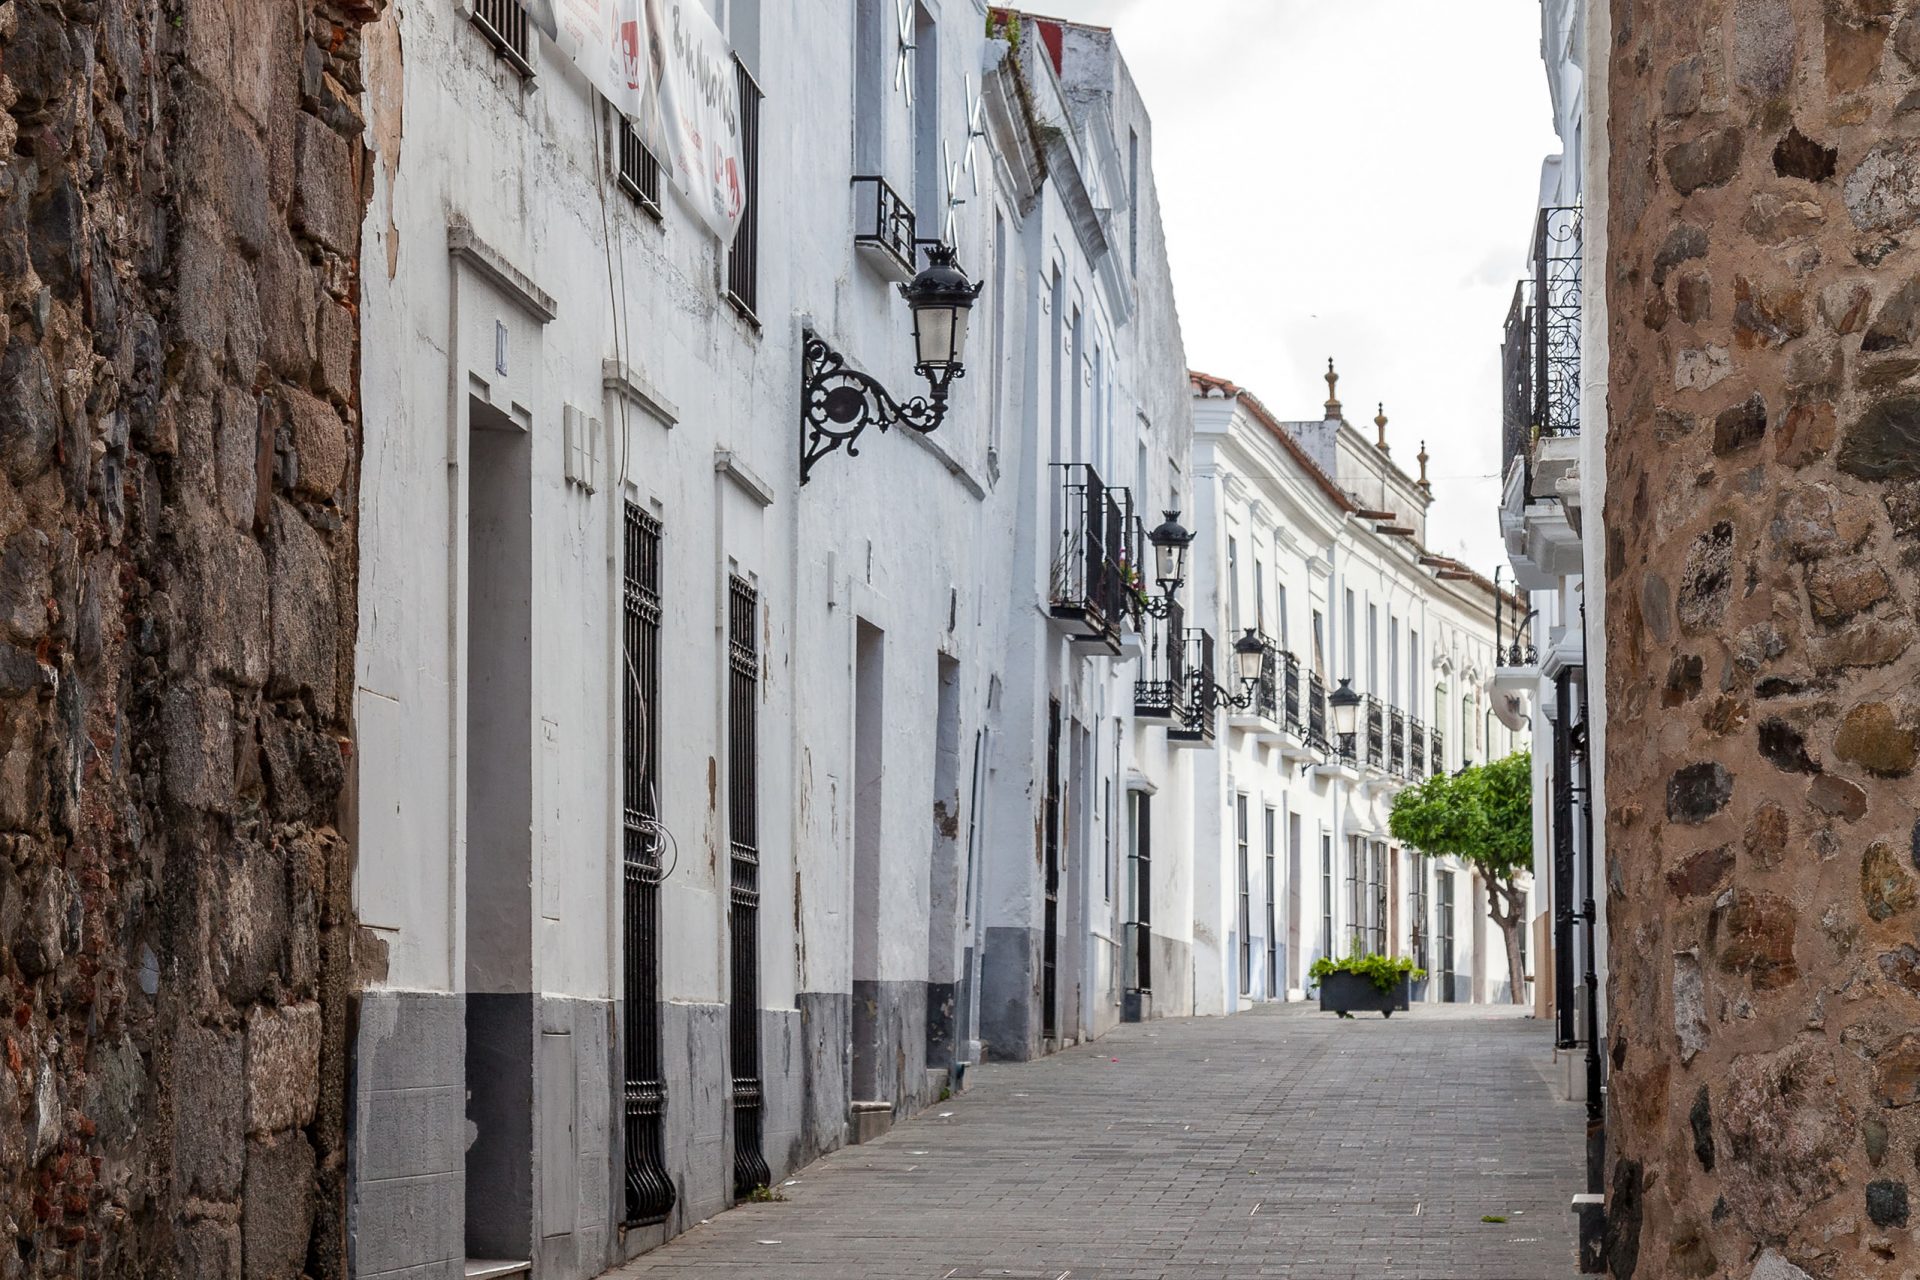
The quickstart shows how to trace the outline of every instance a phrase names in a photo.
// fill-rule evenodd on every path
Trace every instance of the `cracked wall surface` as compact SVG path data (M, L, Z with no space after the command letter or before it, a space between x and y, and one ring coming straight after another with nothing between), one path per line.
M213 0L8 0L0 5L0 988L9 1004L0 1043L0 1276L321 1277L345 1275L343 1090L351 966L350 852L335 830L348 757L358 428L358 260L363 194L358 32L382 0L324 0L315 6Z
M1920 494L1920 14L1895 0L1613 0L1608 291L1611 347L1606 523L1609 915L1616 962L1612 982L1608 1263L1614 1276L1854 1277L1916 1266L1909 1197L1920 1155L1920 952L1915 952L1920 649L1914 647Z

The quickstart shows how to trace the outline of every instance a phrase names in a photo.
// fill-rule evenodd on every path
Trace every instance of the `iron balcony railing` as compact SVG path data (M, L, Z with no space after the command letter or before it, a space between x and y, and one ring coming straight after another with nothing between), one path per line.
M1183 720L1189 688L1186 676L1184 611L1176 599L1170 603L1169 614L1164 624L1155 624L1150 631L1149 651L1143 677L1135 683L1135 715L1140 718L1172 720Z
M1408 739L1409 749L1407 775L1416 782L1427 775L1427 731L1422 721L1414 717L1408 717Z
M904 198L880 175L857 175L852 178L855 214L855 245L881 253L904 277L913 275L915 264L915 213Z
M660 166L657 158L646 145L630 121L621 115L616 126L618 134L618 184L646 212L657 219L663 216L660 203Z
M1539 211L1532 250L1531 275L1517 285L1504 328L1502 347L1503 393L1503 474L1516 456L1530 456L1533 440L1541 436L1570 435L1579 433L1581 392L1582 214L1580 207L1548 207Z
M1260 675L1252 690L1253 701L1243 714L1259 717L1275 724L1279 723L1281 652L1273 642L1262 633L1255 633L1263 647L1263 660Z
M1431 733L1429 748L1429 776L1437 776L1445 771L1445 750L1443 733L1436 727Z
M727 256L726 273L726 294L733 307L757 327L760 193L759 189L760 127L762 90L742 60L736 55L734 65L741 134L740 181L744 197L742 215Z
M1365 762L1374 767L1384 767L1385 757L1385 740L1383 706L1377 696L1368 694L1365 701L1366 722L1365 727Z
M1391 707L1388 712L1388 768L1394 775L1406 777L1406 715L1399 707Z
M1208 631L1198 628L1186 628L1184 634L1186 691L1180 724L1178 730L1169 730L1169 736L1186 741L1209 742L1215 737L1215 699L1214 640Z
M1050 610L1055 617L1076 621L1087 627L1085 638L1106 642L1117 650L1119 635L1132 614L1138 580L1127 536L1136 527L1130 490L1106 485L1091 466L1084 464L1054 464L1061 477L1064 528L1050 571Z
M1305 737L1305 727L1302 716L1303 706L1300 663L1296 656L1286 651L1281 651L1278 656L1280 661L1281 707L1281 721L1285 729L1297 737Z
M1324 681L1319 673L1313 672L1307 677L1307 740L1311 745L1323 749L1331 747L1327 732L1327 715L1326 692Z

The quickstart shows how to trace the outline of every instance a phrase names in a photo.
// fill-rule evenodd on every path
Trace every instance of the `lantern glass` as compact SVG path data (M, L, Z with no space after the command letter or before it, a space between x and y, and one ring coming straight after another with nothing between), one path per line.
M968 311L948 303L927 303L913 309L918 364L941 370L961 363Z
M1335 732L1343 738L1352 736L1357 732L1360 696L1350 688L1350 680L1342 678L1335 692L1328 698Z
M1184 581L1184 567L1187 550L1194 535L1179 524L1177 511L1169 510L1163 523L1150 532L1149 539L1155 549L1156 577L1165 592L1170 593Z
M1266 653L1265 646L1253 628L1247 628L1244 635L1236 642L1234 647L1239 675L1243 684L1250 684L1258 681L1263 673Z

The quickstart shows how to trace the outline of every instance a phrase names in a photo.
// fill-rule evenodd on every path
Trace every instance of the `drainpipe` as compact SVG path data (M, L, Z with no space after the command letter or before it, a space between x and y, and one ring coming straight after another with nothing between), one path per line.
M1580 689L1580 768L1583 853L1584 982L1586 993L1586 1135L1587 1191L1574 1202L1579 1216L1579 1253L1582 1274L1604 1274L1605 1203L1604 1198L1606 1152L1605 1101L1599 1036L1597 958L1597 914L1594 885L1593 804L1588 685L1585 664L1588 638L1585 603L1581 605L1583 667Z

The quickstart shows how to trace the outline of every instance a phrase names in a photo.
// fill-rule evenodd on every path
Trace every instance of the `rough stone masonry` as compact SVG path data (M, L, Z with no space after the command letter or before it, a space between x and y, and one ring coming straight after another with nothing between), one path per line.
M348 739L358 438L356 293L363 190L358 31L384 0L7 0L0 4L0 999L0 1277L327 1277L344 1275L342 1089L352 954L348 849L336 832Z
M1850 1278L1920 1272L1920 905L1915 892L1920 853L1920 644L1920 119L1920 5L1892 0L1612 0L1609 327L1611 338L1605 585L1609 615L1608 898L1613 952L1608 1263L1614 1277Z

